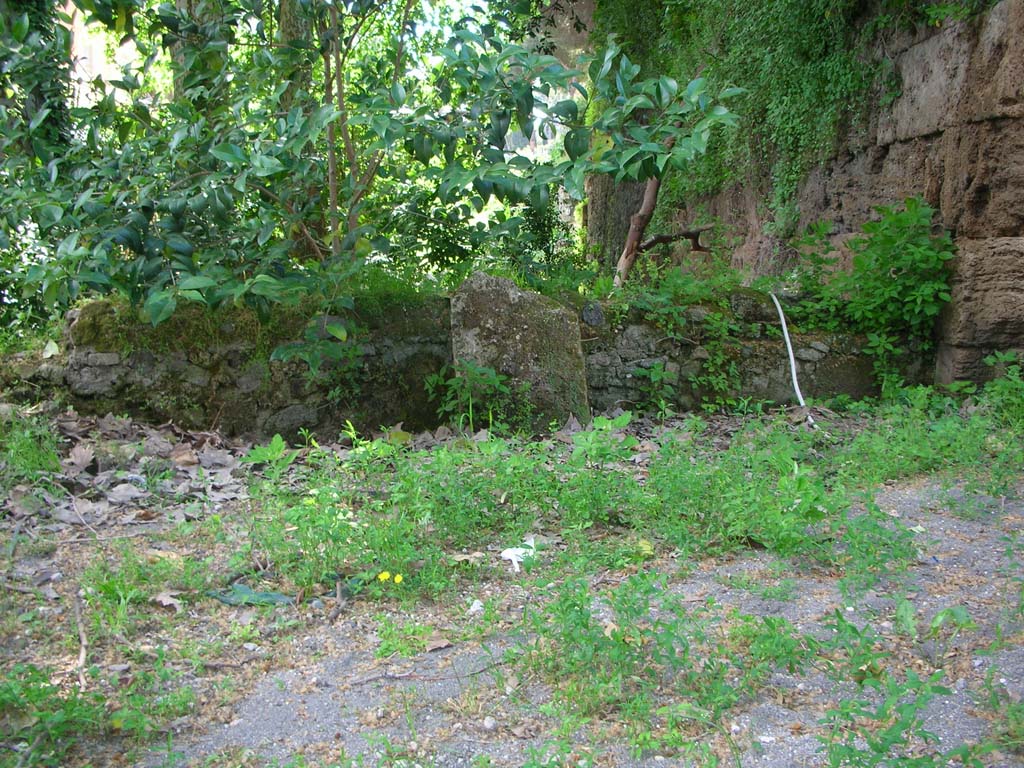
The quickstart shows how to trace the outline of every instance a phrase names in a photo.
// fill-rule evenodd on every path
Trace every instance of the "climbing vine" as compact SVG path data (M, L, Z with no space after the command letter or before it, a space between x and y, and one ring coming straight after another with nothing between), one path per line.
M892 65L875 54L872 45L878 35L917 24L937 25L950 18L962 20L991 6L991 0L962 0L932 4L917 0L881 0L871 8L856 0L776 0L772 2L746 2L742 0L654 0L640 5L628 0L599 0L595 14L598 41L613 34L633 59L649 71L665 72L680 79L699 73L716 87L738 86L746 89L746 97L734 106L742 119L740 130L725 136L683 174L666 179L662 195L662 208L715 193L735 182L760 182L770 189L771 226L779 235L791 236L797 219L794 202L796 188L811 165L829 154L841 132L857 120L876 81L891 94L898 92L899 83L892 80Z

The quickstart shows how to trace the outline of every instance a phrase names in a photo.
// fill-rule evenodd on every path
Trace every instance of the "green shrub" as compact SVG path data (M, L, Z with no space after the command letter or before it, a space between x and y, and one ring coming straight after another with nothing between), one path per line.
M0 682L0 720L3 724L5 747L17 744L21 756L16 765L37 766L58 766L63 764L62 758L80 737L100 731L107 722L102 695L79 692L76 688L66 692L52 680L50 671L29 664L18 664Z
M426 388L430 399L439 401L437 413L439 418L449 421L460 429L468 429L471 433L481 426L491 429L529 429L533 414L528 401L529 384L524 382L514 389L507 382L507 377L486 366L481 366L467 360L457 361L451 369L446 366L439 372L428 377L426 381Z
M876 372L882 376L890 372L892 359L904 352L903 341L907 340L927 350L932 345L936 321L944 305L950 301L950 276L947 262L954 257L954 246L948 232L932 234L934 210L920 198L907 198L902 207L879 206L880 220L863 224L862 234L848 241L848 246L853 253L852 268L849 272L835 271L834 248L828 240L827 225L813 226L799 243L809 250L793 277L804 296L804 301L793 310L794 319L800 322L834 329L843 326L868 336L866 352L874 357Z
M844 306L847 317L860 330L899 333L924 341L931 340L935 321L945 303L950 301L949 274L946 262L954 257L954 247L948 232L932 235L932 223L935 211L920 198L906 198L903 209L881 206L876 209L881 216L879 221L865 223L862 228L864 235L850 240L848 244L854 254L852 272L839 274L828 288L836 294L848 296Z

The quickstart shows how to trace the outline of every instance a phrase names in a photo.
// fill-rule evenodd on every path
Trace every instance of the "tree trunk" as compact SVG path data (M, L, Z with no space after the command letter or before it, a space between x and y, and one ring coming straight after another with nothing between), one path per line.
M654 213L656 207L662 179L658 177L652 177L646 181L641 205L639 209L630 219L630 226L622 253L616 266L614 285L619 288L624 283L640 252L646 229ZM664 146L666 152L672 151L677 137L673 135L666 140Z
M641 204L645 185L637 182L616 183L611 176L604 174L593 174L586 179L587 204L584 224L586 229L588 255L597 262L602 272L607 274L613 271L617 259L623 250L630 224L631 216Z
M309 14L305 12L299 0L281 0L279 8L278 31L278 39L285 51L289 54L289 58L281 74L283 78L289 80L289 85L280 98L281 107L288 111L293 105L297 92L308 91L311 83L312 64L309 55L313 48L312 22Z
M646 182L641 206L631 218L630 225L623 250L616 266L614 285L619 288L623 285L640 252L640 248L647 227L654 213L662 180L656 177L652 177Z

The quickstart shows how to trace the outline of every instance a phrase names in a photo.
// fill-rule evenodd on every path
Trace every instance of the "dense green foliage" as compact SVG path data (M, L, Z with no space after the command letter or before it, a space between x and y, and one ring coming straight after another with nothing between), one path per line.
M835 249L828 238L826 225L813 228L803 242L807 252L795 275L805 301L796 308L796 316L811 323L836 328L840 323L869 337L869 351L877 356L883 370L892 356L905 351L902 346L906 340L923 347L931 346L936 321L943 306L950 301L950 276L946 264L954 255L954 246L948 233L933 234L932 223L935 211L919 198L908 198L902 207L878 207L879 220L863 224L861 235L848 240L847 245L853 255L850 271L835 270L836 257L831 255Z
M6 97L0 108L0 177L3 181L0 262L11 275L0 287L4 322L62 307L93 291L123 294L153 324L166 320L179 303L246 304L266 315L270 305L312 296L330 312L344 311L353 270L368 259L420 280L489 252L501 255L500 241L530 229L525 209L548 210L554 184L580 198L585 173L608 173L620 178L645 179L686 165L706 150L713 129L734 119L699 79L682 86L668 77L639 78L640 69L612 44L580 72L514 41L530 17L472 10L466 15L405 1L332 5L312 3L111 4L82 0L81 8L137 48L139 56L118 78L94 81L92 97L69 110L65 131L47 127L64 103L59 88L44 88L39 58L68 63L67 35L53 34L53 20L22 14L0 19L0 49ZM557 152L547 161L530 147L531 141L551 142Z

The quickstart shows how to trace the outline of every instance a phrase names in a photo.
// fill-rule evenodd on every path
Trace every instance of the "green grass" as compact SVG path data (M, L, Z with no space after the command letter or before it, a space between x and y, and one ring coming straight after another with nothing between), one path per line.
M545 683L551 694L544 711L567 725L529 760L569 754L581 745L574 734L616 722L635 753L676 755L699 764L714 764L708 743L729 744L732 714L769 686L774 674L816 670L856 688L846 704L826 713L823 758L838 766L902 765L922 738L922 708L940 692L941 680L901 667L877 621L889 620L901 643L936 671L978 631L971 616L954 603L925 615L906 597L864 624L839 611L828 620L825 635L807 636L779 616L757 616L679 593L677 585L706 558L765 549L770 568L721 578L721 583L768 600L794 600L799 570L828 569L851 602L867 588L900 596L903 580L918 555L914 532L878 508L873 496L883 481L924 475L967 485L973 494L1012 494L1024 463L1023 385L1017 368L1009 365L1006 376L971 394L924 388L903 389L886 401L852 406L853 416L810 432L766 413L750 418L721 451L712 448L706 421L694 417L641 448L650 458L640 465L633 460L641 447L626 417L600 420L568 440L528 441L510 437L454 441L427 452L357 437L352 450L340 454L309 441L300 455L279 440L253 450L254 480L247 514L210 517L175 528L167 542L126 541L103 547L77 580L84 594L86 629L94 649L121 647L151 630L172 634L183 614L154 609L153 598L170 589L187 609L230 573L247 576L254 589L312 596L341 590L384 607L377 615L378 655L417 656L429 646L435 622L393 618L390 606L413 612L420 600L465 617L464 595L480 584L521 580L534 595L523 618L503 615L496 598L446 631L454 642L481 640L495 631L519 633L518 650L503 662L503 674ZM213 641L186 638L155 657L127 654L136 671L128 685L106 680L115 692L104 705L73 687L52 685L50 670L24 666L10 669L0 691L0 716L17 725L15 737L28 765L56 765L79 737L115 734L137 744L153 738L165 722L190 713L198 695L178 672L250 639L271 642L262 630L280 615L268 607L253 624L232 623ZM41 485L58 464L56 443L42 422L22 418L3 425L4 478ZM1022 718L1020 704L1003 696L994 708L993 742L1019 749ZM496 553L522 544L532 534L540 545L515 577ZM40 617L26 610L4 621L34 639L45 632ZM1015 594L1001 621L1019 621L1024 598ZM1020 563L1021 542L1007 538L1008 563ZM1001 575L1017 587L1021 568ZM174 556L181 550L205 552L194 558ZM72 635L62 650L77 650Z
M8 492L16 483L32 485L44 481L47 474L59 471L58 440L51 426L39 417L25 417L15 414L8 418L0 417L0 491Z
M16 765L46 766L60 766L64 756L80 737L98 733L108 724L103 697L95 693L82 693L75 689L65 691L51 681L53 671L26 664L15 665L0 683L0 719L3 723L4 738L10 746L17 745L20 756ZM0 756L0 765L15 765L13 761L8 764L6 756Z
M280 576L300 587L344 579L350 588L377 596L440 595L469 571L457 555L491 546L516 547L530 531L558 532L566 543L560 562L640 563L668 552L705 555L761 547L781 557L827 564L842 569L845 584L853 593L897 576L917 556L912 534L874 505L873 492L884 481L928 473L964 479L986 492L1009 492L1024 461L1023 425L1015 416L1024 388L1018 377L993 383L964 410L962 398L924 387L907 389L861 416L862 427L850 434L802 430L768 416L749 421L725 450L714 452L706 447L703 421L693 417L679 430L665 433L642 473L632 461L638 441L626 431L629 415L613 420L597 418L592 428L574 435L571 444L492 438L482 442L460 440L430 451L412 451L381 441L360 441L345 458L313 448L295 485L279 482L287 467L267 467L268 481L255 487L250 547L272 563ZM401 586L376 579L384 571L404 575ZM611 539L603 533L612 528L627 535Z
M538 592L522 623L527 638L513 661L523 674L545 680L552 688L551 713L580 724L607 717L625 726L634 751L685 755L710 764L715 757L694 752L695 738L712 734L728 742L727 714L755 694L777 670L799 673L811 665L862 689L845 704L828 712L823 723L833 734L821 747L831 765L910 765L911 744L929 739L921 724L922 708L943 689L938 679L890 669L884 641L870 625L855 625L836 612L828 643L801 634L781 618L742 615L711 603L687 603L671 589L686 567L665 568L668 554L680 563L711 555L763 548L777 557L780 568L763 579L741 574L723 582L773 601L795 598L794 569L825 566L840 577L839 586L850 600L867 589L897 589L918 554L914 533L877 507L873 496L883 482L925 474L969 483L977 492L1011 493L1024 461L1024 424L1019 417L1024 394L1018 367L1010 367L1007 375L964 400L965 394L920 387L900 390L882 402L850 405L856 426L807 431L765 414L749 420L723 451L709 450L701 418L663 435L642 472L632 460L639 443L628 431L629 416L598 420L566 444L492 437L484 442L459 441L428 451L413 451L382 441L359 441L346 457L313 449L295 483L257 483L250 547L266 555L281 579L303 587L340 581L369 599L391 600L441 599L461 583L488 578L504 563L466 561L466 553L518 546L529 533L553 534L560 543L523 563ZM948 606L921 626L910 605L893 616L904 638L929 645L936 667L957 635L974 631L973 621L956 606ZM381 654L413 654L422 649L427 627L380 620ZM626 575L614 588L594 587L589 578L601 568ZM1019 732L1019 710L1004 705L1006 741ZM555 739L531 759L564 752L569 741ZM976 752L953 750L935 756L975 762Z

